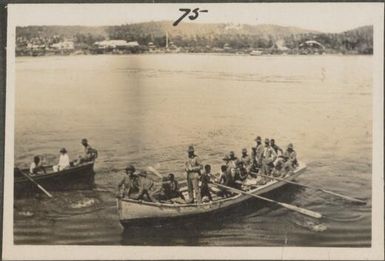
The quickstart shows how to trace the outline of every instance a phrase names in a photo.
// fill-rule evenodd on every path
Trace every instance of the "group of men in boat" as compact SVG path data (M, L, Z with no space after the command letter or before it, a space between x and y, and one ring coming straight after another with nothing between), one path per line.
M59 152L60 153L59 157L59 161L57 165L53 165L53 172L61 171L71 167L72 166L76 166L83 163L93 161L99 156L97 150L91 147L86 138L83 138L81 141L84 151L84 155L79 155L78 159L71 162L69 158L67 150L65 148L61 148ZM33 159L33 162L31 163L29 171L31 175L35 175L41 173L47 174L47 172L41 161L40 156L35 155Z
M292 144L290 143L284 152L276 143L274 139L265 139L263 145L259 136L255 138L256 144L249 155L246 148L242 149L242 156L238 159L232 150L222 160L226 163L221 166L221 170L219 178L212 174L210 165L203 165L200 159L195 153L194 147L191 144L187 149L188 157L185 164L185 170L187 177L188 200L187 201L179 189L178 181L175 178L174 174L170 173L167 178L163 178L160 189L154 189L154 183L148 176L146 171L141 171L137 174L134 166L130 165L125 169L126 175L118 185L118 197L126 197L138 200L145 200L155 202L180 199L186 203L193 203L194 199L198 204L204 201L212 201L212 191L209 186L210 183L218 183L232 188L241 189L243 183L248 177L253 178L261 177L258 184L265 184L269 180L268 176L283 177L293 171L298 166L297 156ZM223 197L227 197L234 194L226 190L220 190L217 194Z

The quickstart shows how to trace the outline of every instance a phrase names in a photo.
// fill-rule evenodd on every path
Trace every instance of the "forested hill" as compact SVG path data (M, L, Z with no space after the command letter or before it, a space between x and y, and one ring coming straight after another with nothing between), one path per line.
M285 48L294 49L298 48L300 44L308 40L315 40L322 44L325 48L331 52L348 53L371 54L373 47L373 26L365 26L344 32L340 33L328 33L294 27L290 27L264 24L260 25L225 24L180 23L178 26L174 27L170 21L162 21L158 22L150 22L113 26L85 27L87 26L37 26L17 27L16 34L17 40L17 44L33 41L39 41L45 43L54 41L71 40L80 45L92 45L93 42L105 39L119 39L129 41L136 41L141 45L146 46L151 42L157 47L164 47L166 44L166 34L169 40L177 47L194 48L208 47L211 48L222 48L225 46L237 50L251 48L271 49L277 46L284 46Z

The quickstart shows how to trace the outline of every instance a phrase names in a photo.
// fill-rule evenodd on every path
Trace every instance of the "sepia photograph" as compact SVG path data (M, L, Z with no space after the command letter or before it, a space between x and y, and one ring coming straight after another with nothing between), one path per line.
M202 259L225 258L248 259L384 259L383 166L383 68L384 3L171 3L166 4L21 4L8 6L6 126L4 184L3 258L10 260L19 259Z

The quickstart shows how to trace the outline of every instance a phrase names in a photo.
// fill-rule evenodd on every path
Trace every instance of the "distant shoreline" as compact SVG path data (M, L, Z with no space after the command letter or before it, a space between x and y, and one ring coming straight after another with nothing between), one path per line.
M177 55L181 54L186 55L207 55L230 56L238 56L259 57L265 57L288 56L311 56L315 57L320 56L318 57L325 56L373 56L373 54L351 53L328 53L328 52L321 54L305 54L295 53L289 54L269 53L257 55L251 55L247 53L237 53L215 52L154 52L152 53L148 52L143 53L123 53L119 54L115 53L95 54L84 53L80 54L73 53L65 54L53 54L31 55L17 55L14 57L37 57L68 57L91 56L135 56L144 55L142 56L151 55Z

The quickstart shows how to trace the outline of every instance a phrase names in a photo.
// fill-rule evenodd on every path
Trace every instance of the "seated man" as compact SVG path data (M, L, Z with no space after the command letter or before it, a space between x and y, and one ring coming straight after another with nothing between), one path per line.
M69 157L65 148L63 148L60 150L60 154L59 161L58 165L54 165L53 168L54 172L61 171L65 169L70 167L70 162Z
M231 173L231 172L226 165L222 165L221 168L221 172L219 180L219 183L225 186L233 187L233 179ZM226 189L221 188L219 195L223 197L228 197L232 195L233 194Z
M291 172L298 166L297 155L293 147L293 144L290 143L287 148L287 149L282 156L284 164L283 163L284 174Z
M125 176L118 185L118 193L117 197L129 197L127 198L133 197L134 194L139 192L138 178L136 174L135 173L136 170L134 166L130 164L126 167L125 172ZM121 191L122 185L123 187L123 191Z
M212 201L212 197L210 191L209 186L211 174L211 166L209 165L205 165L204 170L204 171L201 175L200 179L201 183L201 198L204 199L204 197L207 197L208 201Z
M185 200L185 198L179 189L179 184L177 180L175 178L174 174L170 173L165 181L163 182L161 192L159 198L162 200L169 200L175 198L180 198L184 200Z
M41 161L39 156L34 156L33 162L31 163L29 171L30 171L30 174L37 174L41 171L43 171L45 175L46 173L46 171L44 167L42 166Z

